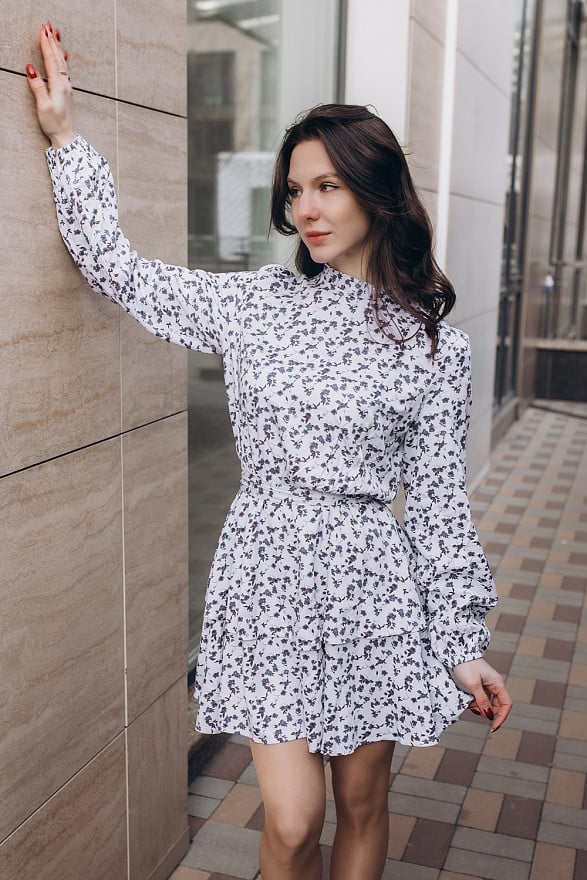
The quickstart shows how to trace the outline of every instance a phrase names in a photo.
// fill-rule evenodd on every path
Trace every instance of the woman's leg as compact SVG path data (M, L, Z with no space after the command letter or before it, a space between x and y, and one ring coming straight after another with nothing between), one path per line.
M337 827L332 854L331 867L331 880L380 880L386 857L389 827L388 812L388 794L390 766L395 742L384 741L361 746L351 755L330 757L337 816Z
M302 739L284 743L265 745L251 741L251 748L265 808L265 823L260 846L260 863L263 880L322 880L322 865L319 844L325 813L325 786L323 760L322 755L309 753L306 740Z

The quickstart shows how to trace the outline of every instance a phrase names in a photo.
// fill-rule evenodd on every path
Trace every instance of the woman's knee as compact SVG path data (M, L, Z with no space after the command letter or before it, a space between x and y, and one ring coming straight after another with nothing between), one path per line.
M281 854L285 861L295 860L301 854L318 846L322 829L323 815L302 814L289 811L281 811L277 814L266 812L264 830L265 835L272 850Z

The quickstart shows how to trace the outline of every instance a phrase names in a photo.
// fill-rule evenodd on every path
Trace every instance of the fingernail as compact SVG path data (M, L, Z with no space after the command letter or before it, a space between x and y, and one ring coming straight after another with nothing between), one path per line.
M57 41L60 41L60 33L58 29L56 29L55 32L55 37Z
M35 70L32 65L28 64L26 67L26 71L27 75L30 79L33 79L37 77L37 74Z
M67 61L68 57L68 53L66 50L64 53L64 60Z
M48 21L47 24L48 30L52 33L53 31L52 26L50 21Z
M486 716L490 721L494 721L494 714L491 708L487 707L484 711Z
M474 707L470 707L470 711L474 714L480 716L482 714L480 710Z

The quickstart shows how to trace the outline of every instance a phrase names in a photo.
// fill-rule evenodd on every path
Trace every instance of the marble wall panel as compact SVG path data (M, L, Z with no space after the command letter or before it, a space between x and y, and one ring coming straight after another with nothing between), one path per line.
M6 836L122 730L124 719L121 481L120 439L114 439L0 479L0 509L10 513L0 520L1 571L0 662L0 703L2 710L0 737L0 777L3 783L0 804L0 840Z
M128 718L132 721L164 692L187 668L187 585L188 581L187 510L187 414L183 413L131 432L123 437L125 575L127 650Z
M184 120L134 107L120 107L119 112L119 192L121 225L132 244L141 255L150 259L157 258L172 264L185 265L187 220L186 207L186 126ZM187 396L187 359L185 351L156 338L138 326L132 318L123 314L121 318L121 355L122 421L123 431L186 409Z
M2 217L3 258L1 271L0 302L3 318L0 328L0 395L3 401L3 429L0 444L0 474L7 473L120 432L119 326L117 310L103 298L92 295L64 247L57 226L51 186L44 153L47 141L38 128L25 78L0 71L0 89L6 101L0 113L0 151L4 157L0 169L0 210ZM115 155L116 133L114 108L109 101L84 94L78 102L78 123L97 146Z
M509 126L510 102L495 85L464 56L459 51L456 62L454 133L451 174L451 190L455 193L499 204L503 203L506 184L507 139Z
M482 0L467 0L459 5L458 49L481 71L494 83L509 102L511 91L511 76L514 53L515 26L519 16L519 4L506 0L495 0L490 5Z
M162 0L146 3L141 0L116 0L118 98L148 107L186 116L186 5L184 0Z
M439 40L443 42L445 35L446 13L446 0L412 0L412 17L416 21Z
M101 0L97 3L72 3L68 0L51 0L42 4L35 0L23 0L10 6L10 25L2 28L0 34L0 68L23 73L27 63L32 63L38 71L43 69L39 45L40 25L48 20L61 31L62 43L69 53L69 67L74 82L77 87L103 95L114 96L115 82L115 0Z
M127 734L129 802L129 822L130 880L146 880L174 847L183 840L186 850L189 845L189 835L187 831L187 760L186 689L185 674L179 680L129 726Z
M0 876L5 880L82 880L127 880L127 859L125 753L124 734L121 734L92 760L0 846Z
M411 31L410 74L410 90L408 106L408 134L407 143L408 161L416 185L429 189L436 189L438 185L438 170L441 124L444 56L444 46L423 27L417 21L413 21Z
M452 195L450 201L450 217L447 256L447 272L453 283L457 294L457 303L450 319L461 326L476 315L484 314L495 309L499 297L503 227L503 206Z

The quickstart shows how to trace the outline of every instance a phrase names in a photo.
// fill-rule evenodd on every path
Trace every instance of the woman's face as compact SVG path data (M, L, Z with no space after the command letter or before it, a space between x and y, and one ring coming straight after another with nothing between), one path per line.
M288 177L291 206L292 221L315 262L328 264L342 273L364 280L367 266L368 242L370 227L369 217L352 192L338 175L321 141L317 140L308 140L297 145L292 152Z

